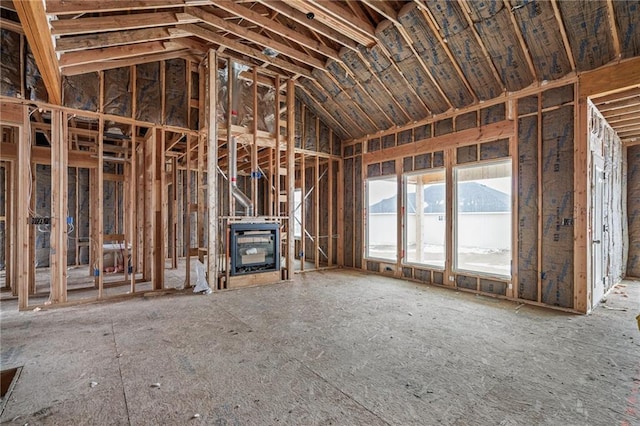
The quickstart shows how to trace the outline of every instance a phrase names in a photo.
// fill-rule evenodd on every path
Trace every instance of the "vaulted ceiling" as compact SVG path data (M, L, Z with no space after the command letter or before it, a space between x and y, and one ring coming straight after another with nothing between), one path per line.
M200 57L210 49L296 79L298 96L344 139L356 138L471 105L542 82L593 69L609 63L640 55L640 1L585 0L581 1L477 0L382 1L378 0L348 1L305 0L274 1L140 0L45 0L41 12L32 2L3 1L2 27L17 26L18 18L31 45L38 38L46 51L39 54L32 46L40 67L49 68L53 85L57 75L71 75L176 57ZM53 40L53 54L46 55L47 40Z

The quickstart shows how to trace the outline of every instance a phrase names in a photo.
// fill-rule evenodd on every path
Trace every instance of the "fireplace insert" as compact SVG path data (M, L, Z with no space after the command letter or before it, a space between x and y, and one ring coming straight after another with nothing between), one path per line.
M280 269L280 247L279 224L275 223L234 223L230 225L230 243L229 247L231 260L230 273L233 276L265 272L276 271Z

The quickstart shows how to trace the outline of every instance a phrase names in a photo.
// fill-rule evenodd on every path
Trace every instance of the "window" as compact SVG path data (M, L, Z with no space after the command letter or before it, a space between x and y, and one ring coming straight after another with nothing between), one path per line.
M426 265L444 269L446 256L446 193L445 189L446 179L444 170L437 170L424 173L405 175L405 192L406 196L405 205L406 218L405 227L405 244L406 262Z
M389 178L373 179L367 180L367 195L366 257L396 261L397 257L397 180L395 176Z
M511 207L512 203L511 186L511 160L468 166L454 167L455 179L455 269L503 276L511 276L511 242L512 224Z

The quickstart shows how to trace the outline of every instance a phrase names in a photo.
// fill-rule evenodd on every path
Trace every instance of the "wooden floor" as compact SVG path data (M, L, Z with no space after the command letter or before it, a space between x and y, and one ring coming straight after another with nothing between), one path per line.
M121 302L85 305L61 309L18 312L15 299L1 302L1 369L24 366L0 418L2 424L89 424L144 425L169 424L264 425L284 424L325 425L408 425L640 425L640 334L634 318L640 308L640 283L626 281L590 316L579 316L351 271L334 270L295 275L294 282L202 295L186 292L168 296L135 298Z

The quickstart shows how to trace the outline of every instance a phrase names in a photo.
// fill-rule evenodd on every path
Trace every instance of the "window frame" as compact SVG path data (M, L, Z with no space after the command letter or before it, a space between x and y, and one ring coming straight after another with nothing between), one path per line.
M370 247L369 238L369 228L371 221L371 213L369 207L369 200L370 182L381 181L387 181L391 182L393 180L396 186L396 202L401 194L398 193L398 173L391 174L393 175L367 177L364 181L364 194L366 211L363 229L365 234L363 239L364 243L363 258L367 260L371 260L386 263L397 263L401 255L399 252L399 245L397 240L398 228L398 219L400 216L396 204L395 221L395 233L396 237L395 246L395 254L393 258L376 257L369 254Z

